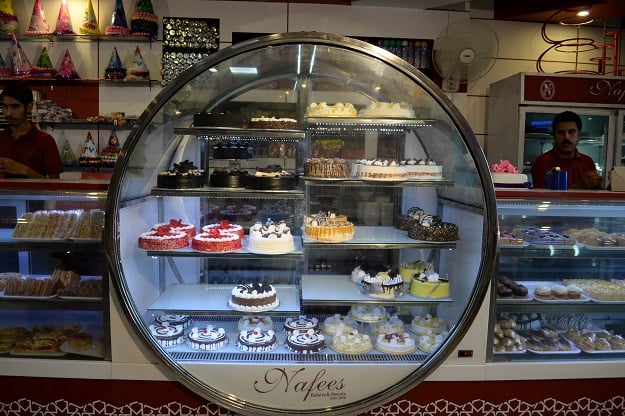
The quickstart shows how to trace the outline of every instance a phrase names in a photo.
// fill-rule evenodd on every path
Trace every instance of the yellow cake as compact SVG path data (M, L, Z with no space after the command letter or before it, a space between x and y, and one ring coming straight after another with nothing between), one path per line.
M419 260L415 261L403 263L399 266L399 273L404 281L405 282L411 282L414 276L419 275L427 270L434 270L434 266L431 264L424 261Z
M410 327L411 331L417 334L430 334L441 333L446 330L446 325L445 321L439 318L433 316L428 314L424 316L415 316L411 323Z
M338 332L332 337L331 348L337 352L351 354L359 354L366 353L373 349L373 344L369 335L360 333L355 329L349 329L343 332Z
M425 270L427 271L413 277L410 287L410 293L415 296L423 298L436 299L449 297L450 291L449 281L440 277L437 273L431 270Z
M339 215L329 212L321 212L317 214L306 215L304 219L304 228L306 236L311 239L323 242L343 242L352 239L354 234L354 227L353 223L349 222L345 215Z

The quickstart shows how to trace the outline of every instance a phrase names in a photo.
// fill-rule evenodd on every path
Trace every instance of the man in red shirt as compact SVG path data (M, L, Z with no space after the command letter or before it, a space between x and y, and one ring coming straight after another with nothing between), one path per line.
M6 178L58 178L63 168L56 142L52 136L40 130L29 120L33 107L33 100L32 89L20 82L15 82L7 85L0 95L1 106L7 126L4 130L0 131L0 174Z
M549 151L537 157L532 166L532 176L534 188L544 188L545 173L557 167L564 171L568 172L568 189L602 189L603 178L598 174L593 159L586 155L579 152L577 148L580 138L582 124L581 117L572 111L566 111L557 115L552 122L552 128L554 139L554 147Z

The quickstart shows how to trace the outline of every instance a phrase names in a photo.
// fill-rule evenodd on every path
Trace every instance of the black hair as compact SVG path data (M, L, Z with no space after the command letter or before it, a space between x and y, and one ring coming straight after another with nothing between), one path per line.
M33 102L33 93L30 87L29 87L24 83L19 81L15 81L8 84L2 91L0 95L0 100L5 96L13 98L21 102L25 107L29 104Z
M559 123L566 122L575 122L578 130L581 134L582 128L582 121L579 115L572 111L565 111L558 114L553 118L552 123L552 133L555 137L556 133L556 127Z

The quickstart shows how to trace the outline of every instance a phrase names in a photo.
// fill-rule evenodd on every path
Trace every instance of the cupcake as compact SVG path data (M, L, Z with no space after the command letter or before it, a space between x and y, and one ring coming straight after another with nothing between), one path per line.
M568 298L573 299L579 299L581 296L583 289L578 286L574 284L569 284L571 285L566 286L567 294Z

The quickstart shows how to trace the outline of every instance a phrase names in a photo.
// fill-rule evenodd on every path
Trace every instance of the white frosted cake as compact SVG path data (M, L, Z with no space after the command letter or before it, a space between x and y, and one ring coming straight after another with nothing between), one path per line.
M249 252L264 254L284 254L289 253L295 250L295 245L293 236L289 228L283 220L278 223L275 223L269 219L265 224L257 222L250 228L247 248Z
M443 179L443 169L442 165L438 165L433 159L418 159L412 158L400 161L400 165L405 167L406 173L406 177L409 179L421 180L434 179Z
M358 164L356 175L359 178L370 180L401 180L406 178L406 167L401 165L395 161L376 159L366 160L363 162Z
M518 172L517 168L511 164L508 160L500 160L500 162L492 165L491 177L495 187L527 187L528 183L528 179L527 175Z
M326 102L322 102L318 103L313 102L309 104L306 110L306 117L356 117L358 113L355 107L350 103L344 103L338 102L332 105L328 105Z
M415 114L411 106L404 102L399 103L389 102L372 102L365 108L360 110L357 117L366 118L380 118L384 117L393 118L415 118Z

